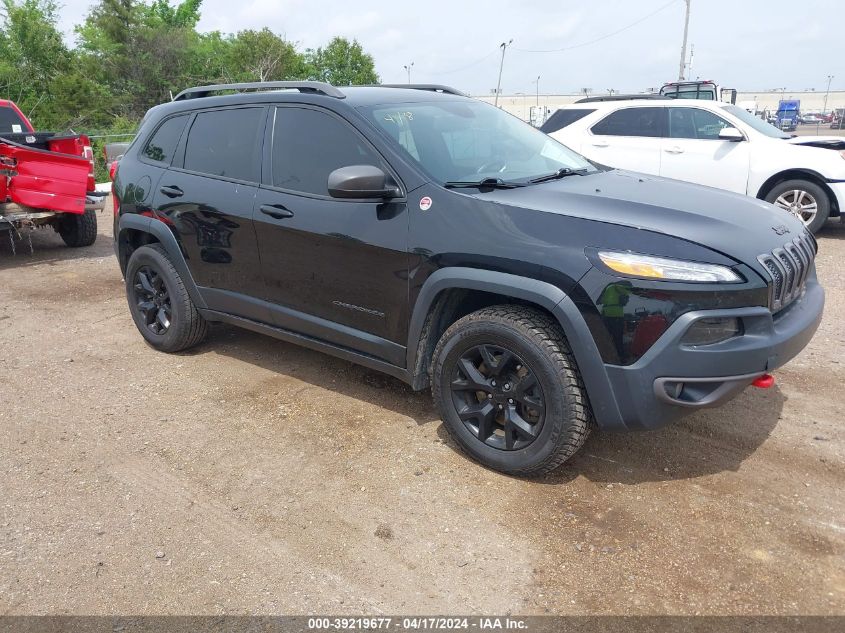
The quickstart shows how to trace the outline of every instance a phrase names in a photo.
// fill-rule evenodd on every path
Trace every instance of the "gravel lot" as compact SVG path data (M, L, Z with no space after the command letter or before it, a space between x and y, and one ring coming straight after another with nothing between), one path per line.
M829 295L825 319L810 348L777 374L776 389L748 391L722 409L695 414L662 431L628 435L593 434L581 454L548 479L524 480L504 477L468 461L449 440L426 393L414 393L398 381L339 360L226 326L215 326L208 341L194 352L169 357L147 348L131 323L112 246L110 217L101 214L99 241L91 248L71 251L50 231L35 235L35 254L12 255L6 240L0 243L0 614L369 613L844 614L845 606L845 436L843 430L845 366L842 315L845 310L845 226L832 222L820 235L819 272Z

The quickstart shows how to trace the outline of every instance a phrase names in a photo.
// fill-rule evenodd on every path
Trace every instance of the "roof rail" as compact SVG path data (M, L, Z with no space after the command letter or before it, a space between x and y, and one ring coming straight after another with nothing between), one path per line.
M656 93L644 93L642 94L625 94L603 95L582 98L575 101L578 104L600 102L652 99L666 99L666 96Z
M375 87L399 88L420 90L444 93L459 96L469 96L464 93L454 88L448 86L436 84L376 84Z
M314 93L336 98L343 99L346 95L335 87L327 83L314 81L272 81L270 82L258 82L223 84L200 86L189 88L182 91L174 97L173 101L207 97L212 93L224 91L238 91L236 92L287 89L294 89L304 93Z

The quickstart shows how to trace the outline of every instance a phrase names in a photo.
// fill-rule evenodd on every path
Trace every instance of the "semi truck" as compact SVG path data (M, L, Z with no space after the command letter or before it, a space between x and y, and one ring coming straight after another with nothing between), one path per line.
M776 118L776 126L783 131L795 131L799 122L800 108L800 100L781 100L779 103Z

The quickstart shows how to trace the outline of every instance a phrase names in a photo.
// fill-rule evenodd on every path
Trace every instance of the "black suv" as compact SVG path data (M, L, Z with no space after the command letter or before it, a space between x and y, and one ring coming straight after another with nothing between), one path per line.
M226 322L329 353L400 378L420 391L430 385L443 420L456 441L479 462L511 474L550 472L580 448L593 424L612 430L656 428L693 409L721 404L751 384L766 386L769 372L795 356L809 341L821 320L824 296L815 274L816 243L798 219L764 202L718 190L599 166L503 111L441 86L385 86L337 88L314 81L194 87L149 112L115 175L115 245L133 318L143 337L156 349L174 353L202 342L210 322Z

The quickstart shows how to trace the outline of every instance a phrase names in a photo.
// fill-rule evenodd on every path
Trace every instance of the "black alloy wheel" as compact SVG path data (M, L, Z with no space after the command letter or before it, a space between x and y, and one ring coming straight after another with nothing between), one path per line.
M165 334L170 327L172 319L172 310L170 294L162 276L148 266L142 266L136 271L133 281L133 298L140 314L149 331L160 336Z
M469 431L481 441L492 448L507 451L523 449L536 440L543 426L546 408L543 391L533 371L517 354L501 346L485 344L469 348L464 352L455 366L451 382L451 394L453 403L460 419Z

